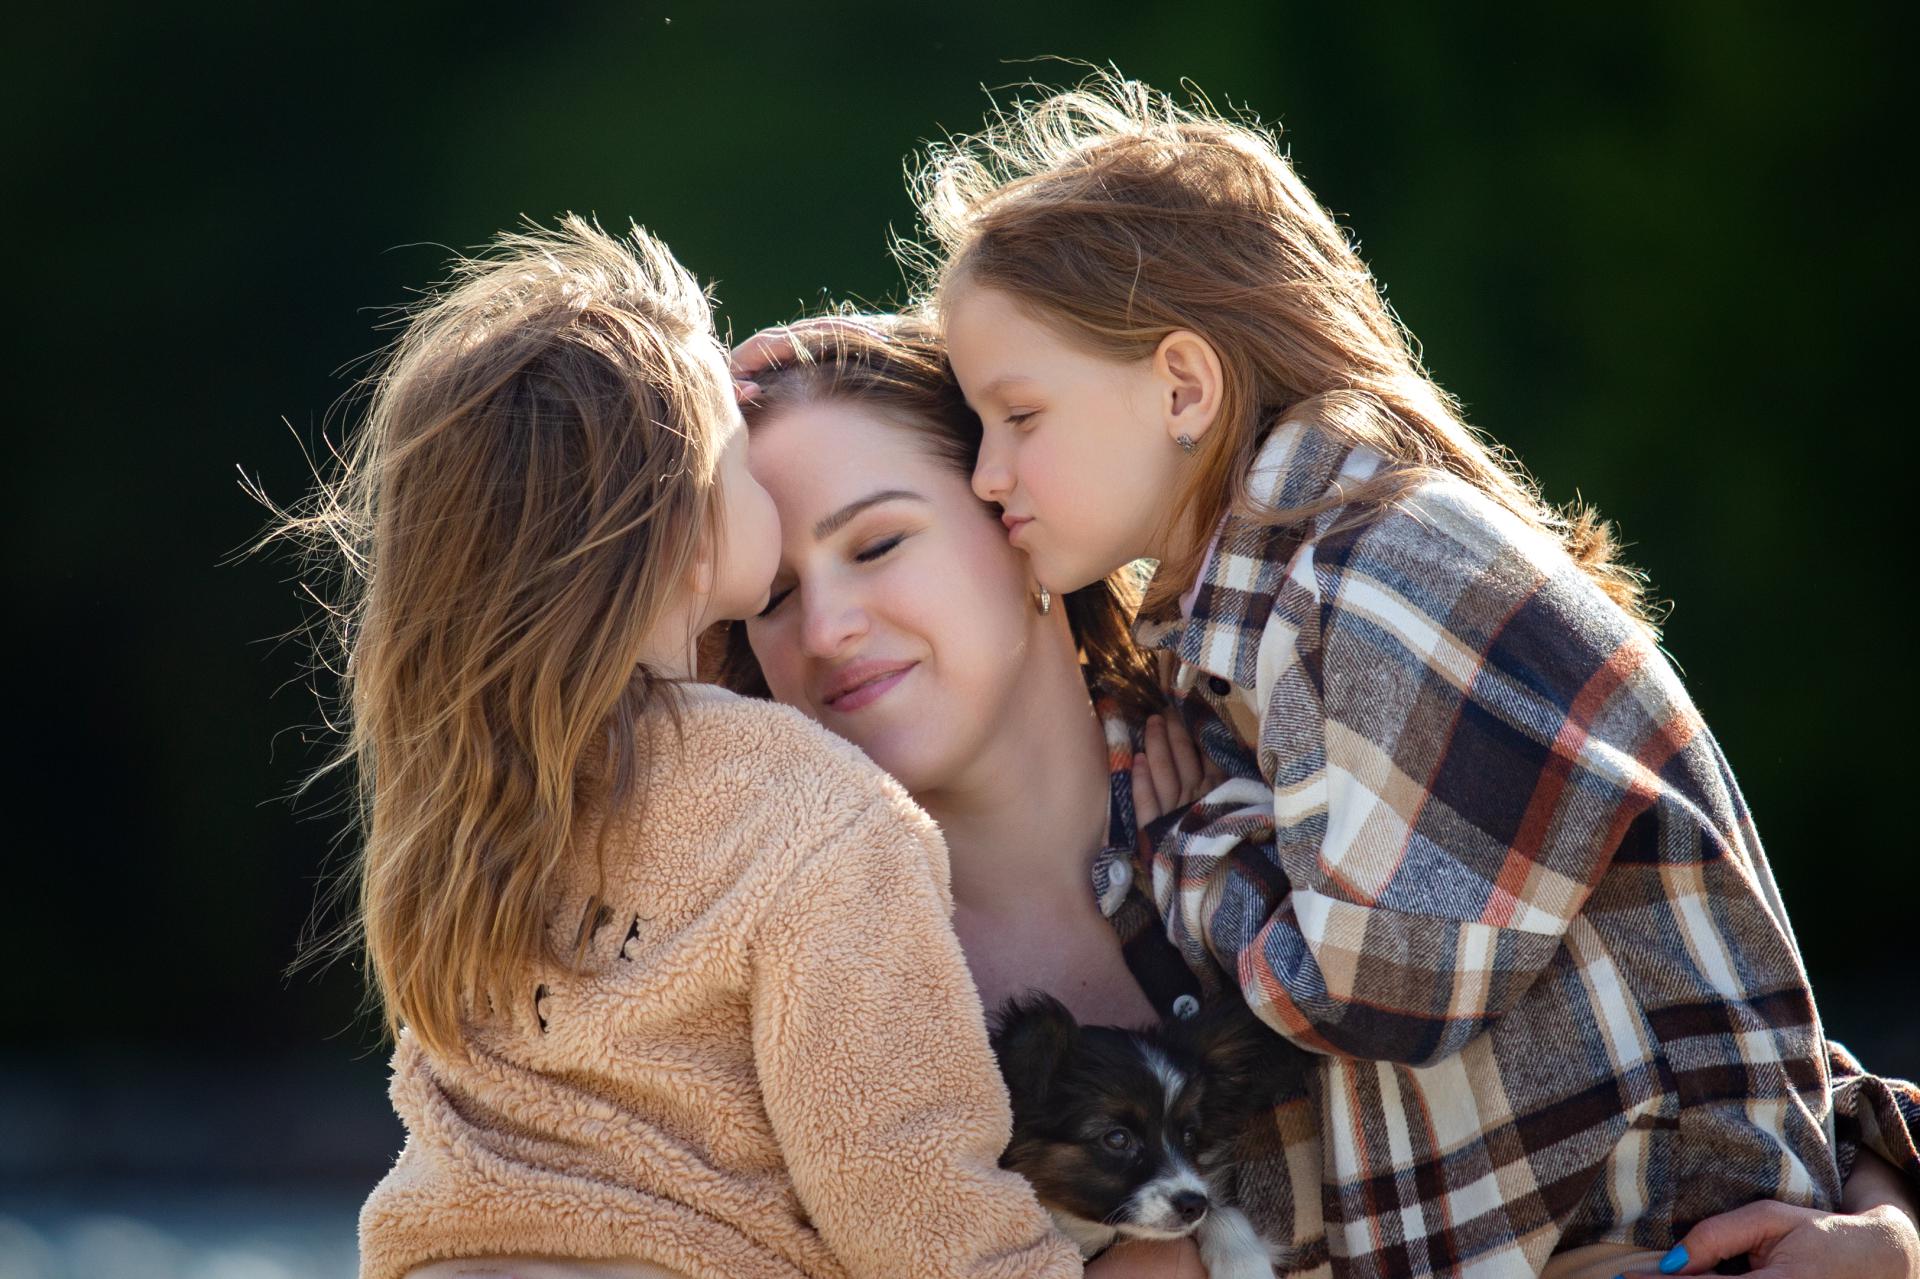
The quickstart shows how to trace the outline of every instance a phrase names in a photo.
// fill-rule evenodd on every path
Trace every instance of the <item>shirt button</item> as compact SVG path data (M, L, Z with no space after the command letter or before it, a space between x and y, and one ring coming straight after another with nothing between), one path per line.
M1231 690L1231 685L1229 681L1222 677L1216 675L1209 678L1209 687L1215 695L1225 697Z
M1175 1017L1183 1020L1191 1018L1197 1014L1200 1008L1199 1002L1192 994L1182 994L1173 1001L1171 1007L1172 1012Z
M1131 867L1124 861L1115 861L1109 872L1109 884L1117 888L1124 888L1130 883L1132 876Z

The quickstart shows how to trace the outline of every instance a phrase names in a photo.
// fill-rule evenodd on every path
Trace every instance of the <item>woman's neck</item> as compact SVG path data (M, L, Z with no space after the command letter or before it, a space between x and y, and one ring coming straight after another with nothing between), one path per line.
M954 896L961 908L990 914L1049 909L1051 904L1089 895L1089 867L1107 834L1110 788L1109 767L1103 729L1086 688L1070 635L1063 622L1038 634L1019 689L1008 700L1008 712L973 763L940 789L914 796L940 824L950 850Z

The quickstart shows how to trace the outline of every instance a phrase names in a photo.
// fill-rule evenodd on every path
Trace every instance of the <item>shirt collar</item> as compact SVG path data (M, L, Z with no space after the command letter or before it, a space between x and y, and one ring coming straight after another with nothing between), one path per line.
M1096 697L1096 712L1100 718L1109 754L1109 827L1104 845L1091 867L1094 895L1104 916L1111 919L1122 905L1135 881L1136 821L1132 798L1132 763L1140 742L1140 725L1127 715L1115 697L1103 695Z
M1278 585L1297 543L1297 533L1230 511L1220 522L1197 580L1186 594L1191 602L1177 615L1138 619L1133 638L1144 648L1170 651L1183 663L1247 688L1254 685L1258 646ZM1328 430L1301 421L1279 424L1262 443L1246 478L1246 493L1253 505L1270 509L1301 506L1323 497L1338 479L1348 479L1360 451ZM1378 462L1369 453L1363 469L1370 474Z

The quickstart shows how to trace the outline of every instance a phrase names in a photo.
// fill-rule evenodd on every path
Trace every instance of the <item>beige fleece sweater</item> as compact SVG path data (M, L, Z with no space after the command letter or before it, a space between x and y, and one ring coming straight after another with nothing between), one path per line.
M364 1205L360 1220L362 1279L392 1279L435 1259L508 1255L642 1260L701 1279L883 1276L1067 1277L1081 1273L1077 1251L1051 1227L1024 1180L997 1167L1011 1121L975 991L953 933L946 849L930 819L857 750L789 709L700 686L689 693L682 752L665 751L607 834L605 912L577 975L558 968L530 974L516 1004L469 1028L470 1059L440 1060L403 1033L394 1058L391 1097L409 1135L397 1163ZM590 830L550 925L557 939L570 940L588 908L594 873Z

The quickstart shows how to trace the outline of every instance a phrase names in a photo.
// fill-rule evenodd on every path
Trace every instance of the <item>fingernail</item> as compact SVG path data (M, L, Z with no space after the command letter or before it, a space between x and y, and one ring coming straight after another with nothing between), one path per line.
M1689 1254L1684 1245L1675 1245L1660 1261L1658 1269L1663 1274L1674 1274L1689 1264Z

